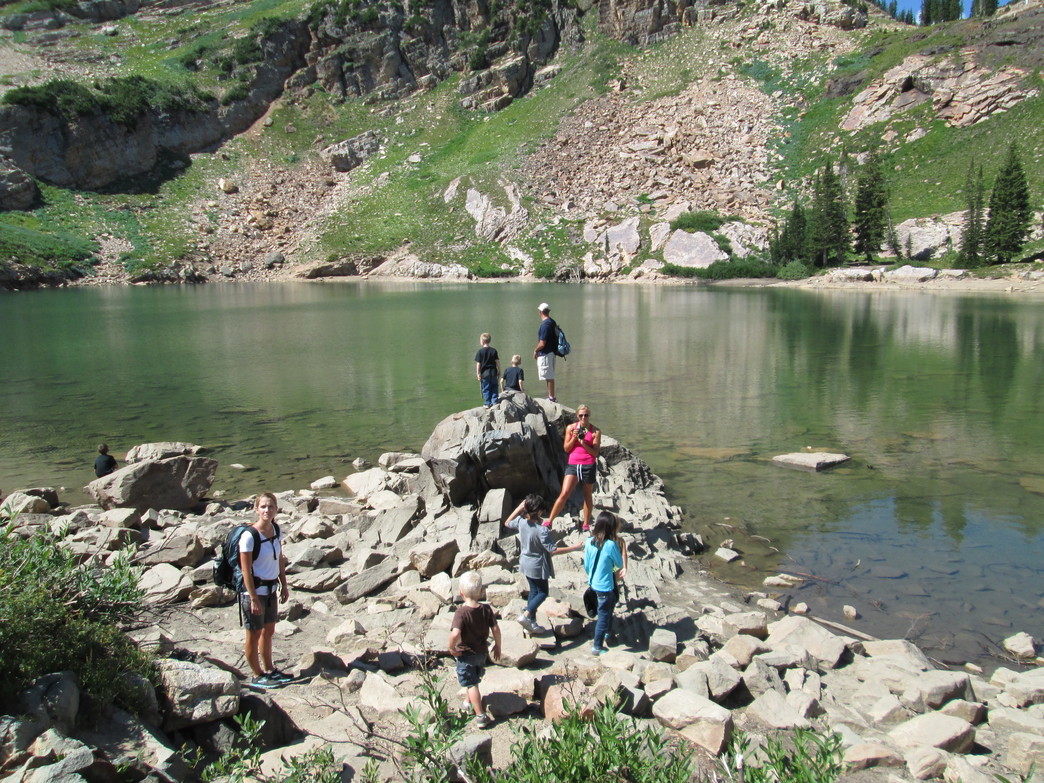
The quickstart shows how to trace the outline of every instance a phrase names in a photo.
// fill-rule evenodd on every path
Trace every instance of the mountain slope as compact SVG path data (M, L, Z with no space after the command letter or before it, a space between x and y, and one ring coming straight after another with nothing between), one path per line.
M32 262L28 267L10 266L9 279L39 277L50 268L89 268L88 256L101 257L102 279L194 279L266 276L278 272L279 262L325 264L329 270L360 271L405 250L426 266L457 263L480 275L584 274L576 259L587 255L587 273L619 272L660 254L648 244L648 227L686 206L733 215L762 226L806 188L809 174L826 160L848 161L881 144L889 155L893 215L898 219L963 209L962 184L973 158L990 179L1010 140L1018 139L1036 204L1044 190L1044 115L1039 58L1040 1L1015 3L990 23L964 22L922 30L898 25L871 8L868 26L857 30L845 4L824 3L816 15L805 5L724 3L661 20L652 35L635 33L642 6L605 4L589 11L549 5L538 30L516 8L501 28L469 6L437 6L454 18L457 32L404 47L405 26L428 8L380 11L368 30L330 31L343 6L260 2L147 10L104 24L72 21L61 29L71 34L43 48L19 46L43 34L18 32L0 46L11 68L30 53L95 73L187 79L201 90L232 91L227 83L254 84L265 63L234 64L222 80L222 57L269 22L270 33L293 13L308 32L304 58L273 105L258 108L248 129L211 150L159 157L152 171L94 193L42 184L42 203L29 211L0 212L0 253ZM378 152L352 171L336 171L324 148L367 131L374 131ZM596 263L606 252L604 230L631 218L639 225L641 245L611 264ZM378 54L391 46L385 16L399 26L393 59L358 57L368 47ZM1003 76L1006 92L953 90L955 80L982 86ZM962 128L956 107L973 103L984 119ZM345 14L362 26L364 6L344 4ZM628 40L652 40L641 47L609 38L602 30ZM467 109L463 105L501 106L499 112ZM374 90L352 98L367 83Z

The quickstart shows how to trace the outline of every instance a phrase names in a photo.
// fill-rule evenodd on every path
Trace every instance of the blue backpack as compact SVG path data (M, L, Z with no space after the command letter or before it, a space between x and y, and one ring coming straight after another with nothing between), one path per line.
M557 340L554 352L557 356L566 357L571 351L571 346L566 337L564 332L556 321L555 326L557 334Z

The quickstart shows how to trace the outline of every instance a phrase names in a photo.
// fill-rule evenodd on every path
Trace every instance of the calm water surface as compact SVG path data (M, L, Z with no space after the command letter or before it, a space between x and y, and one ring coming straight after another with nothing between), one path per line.
M1021 629L1041 637L1041 562L1044 521L1044 306L1037 300L893 292L819 292L766 289L709 290L687 287L359 284L343 283L61 290L0 295L0 488L48 484L66 487L63 498L82 501L98 440L106 440L119 458L133 444L154 440L187 440L209 446L222 465L215 488L233 496L267 488L298 488L325 474L347 475L352 460L391 450L418 450L439 419L482 402L472 365L479 332L489 330L504 362L520 352L531 390L539 389L531 356L538 323L536 304L547 299L575 348L560 370L559 397L566 405L591 404L595 423L645 457L687 513L687 523L713 546L732 538L745 558L728 566L706 557L707 564L725 579L751 587L774 569L810 575L808 585L789 594L820 616L841 621L844 603L862 613L852 625L871 634L913 638L943 660L981 659L996 650L996 641ZM827 474L806 474L774 467L770 457L809 446L846 452L853 462Z

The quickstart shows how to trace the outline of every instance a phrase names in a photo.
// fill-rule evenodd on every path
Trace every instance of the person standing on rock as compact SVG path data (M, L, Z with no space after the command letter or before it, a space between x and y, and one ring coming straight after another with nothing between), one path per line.
M591 654L598 656L607 651L604 645L605 638L612 635L613 610L617 602L616 574L624 567L620 548L616 540L618 525L615 515L607 511L603 511L597 516L592 534L584 544L584 569L588 576L589 584L597 596L597 617Z
M515 353L511 360L511 366L505 370L501 381L502 385L502 392L515 391L524 393L524 371L521 366L521 356Z
M549 595L549 579L555 575L551 555L580 551L582 544L566 547L558 547L550 535L550 531L541 518L541 512L547 508L543 498L536 494L530 494L515 509L504 523L505 527L517 531L520 539L519 569L527 579L529 586L528 605L518 619L519 624L530 634L546 633L546 629L536 623L536 611Z
M118 466L117 461L109 453L109 447L104 443L100 443L97 448L99 455L95 460L94 467L96 477L101 478L114 472Z
M476 371L476 377L479 381L485 407L489 408L499 403L499 393L498 388L501 369L498 353L491 345L491 335L483 332L480 336L480 348L475 355Z
M558 338L556 322L549 316L550 304L543 302L537 306L541 317L541 322L538 332L538 341L533 356L537 363L538 378L547 382L547 399L552 402L558 402L555 393L555 361Z
M257 520L252 526L259 538L249 534L249 530L239 537L239 554L243 585L239 598L246 631L245 646L245 657L254 675L251 683L260 687L271 687L287 683L293 678L275 668L272 655L272 647L279 600L286 602L289 594L286 573L286 560L282 553L282 534L274 521L279 507L275 495L264 491L255 502ZM277 584L281 587L278 597L276 591ZM255 539L259 549L254 553Z
M567 455L567 466L561 491L552 508L546 525L550 526L562 510L579 482L583 492L583 531L589 530L593 511L593 491L596 475L597 460L600 450L601 430L590 422L590 410L588 406L582 405L577 408L577 423L569 425L566 430L563 447Z

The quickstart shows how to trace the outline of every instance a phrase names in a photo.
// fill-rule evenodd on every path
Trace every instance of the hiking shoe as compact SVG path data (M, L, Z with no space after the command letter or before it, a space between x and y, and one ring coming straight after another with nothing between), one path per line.
M479 729L488 729L493 723L493 718L487 713L474 717L472 722L475 727Z
M551 402L557 403L557 397L549 396L548 395L547 399L550 403Z
M592 647L591 654L595 656L599 656L607 652L607 649L603 647Z
M534 632L535 625L530 617L524 614L520 614L518 618L518 622L527 632L532 633Z
M531 621L528 630L533 634L538 635L547 633L549 629Z
M552 526L552 522L549 518L549 520L545 520L542 524L542 526L550 528Z
M254 677L250 680L250 684L257 687L266 688L272 687L279 684L267 674L263 674Z
M266 675L273 682L281 684L287 683L293 681L295 678L277 669L274 669Z
M583 532L588 532L590 529L590 525L587 523L583 523L581 528Z

